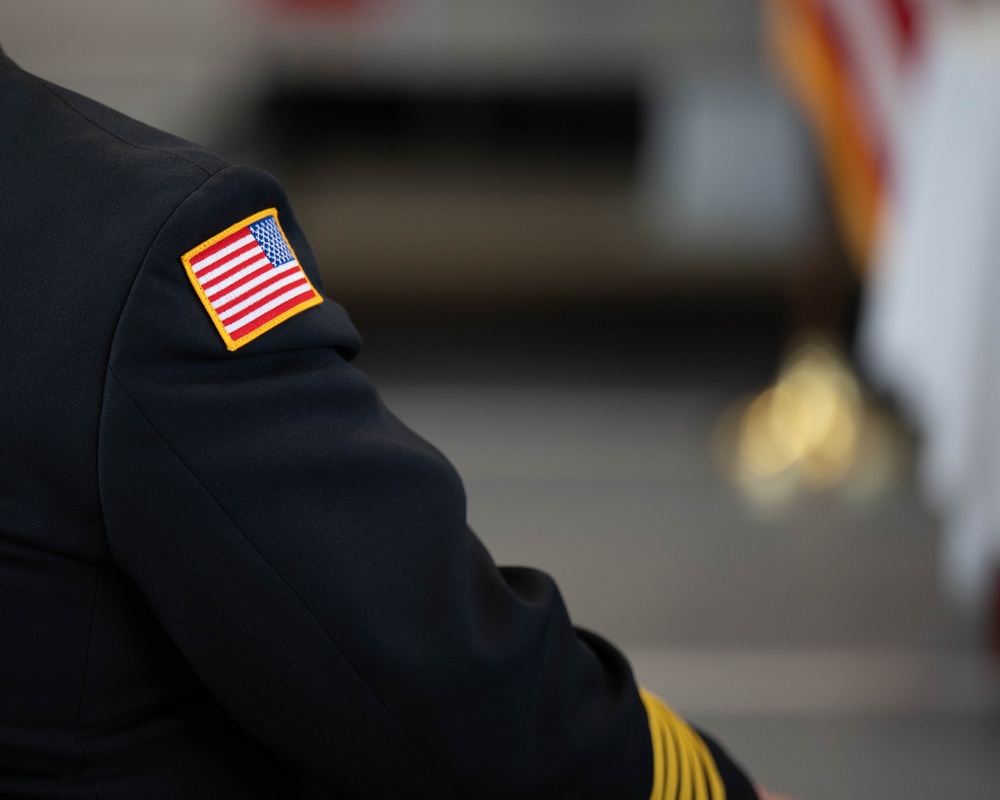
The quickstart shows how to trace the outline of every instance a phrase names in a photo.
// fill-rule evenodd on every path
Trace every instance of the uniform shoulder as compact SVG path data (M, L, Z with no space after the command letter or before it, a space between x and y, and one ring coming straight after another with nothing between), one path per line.
M189 198L207 184L231 173L242 174L229 161L203 148L131 119L96 102L27 73L0 52L0 212L4 219L0 239L5 258L5 291L10 297L17 286L27 295L47 297L43 309L79 299L91 312L73 318L90 319L95 326L110 332L150 248Z
M142 176L145 168L155 168L169 162L175 171L201 173L201 180L230 165L228 160L210 150L131 118L100 103L23 70L0 50L0 119L15 136L7 141L8 149L17 149L19 130L26 134L46 128L64 144L59 150L65 152L80 143L92 157L81 164L83 168L93 160L97 166L104 158L128 168L132 175ZM51 159L59 161L59 152L51 152Z
M82 123L90 125L123 144L141 151L158 152L168 158L176 158L209 175L231 165L227 159L205 147L198 145L129 117L100 103L63 87L58 86L42 79L36 79L70 110L79 116Z

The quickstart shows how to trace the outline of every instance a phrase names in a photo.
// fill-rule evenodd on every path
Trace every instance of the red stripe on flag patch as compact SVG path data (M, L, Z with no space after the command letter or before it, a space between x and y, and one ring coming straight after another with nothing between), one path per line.
M292 297L267 312L258 319L240 328L233 330L231 334L234 338L239 339L245 336L250 332L258 325L265 325L276 319L284 316L290 310L297 308L301 305L301 300L295 297Z
M205 252L199 253L197 258L192 258L192 264L197 274L203 274L218 261L232 252L243 249L243 247L250 248L254 247L255 241L247 230L239 230L208 248Z
M238 327L242 327L243 321L254 312L280 295L299 287L308 287L308 283L296 274L288 276L277 276L246 296L235 299L226 310L218 309L219 317L228 330Z
M227 297L233 292L251 284L256 279L273 271L272 265L264 257L257 257L235 267L231 270L215 279L207 282L202 285L207 296L212 299L217 308L219 303L224 302L222 298Z
M272 208L254 214L222 231L181 256L181 261L197 294L228 349L235 350L298 313L322 302L322 298L309 281L279 223L276 209Z
M246 303L248 294L255 295L265 288L272 286L283 278L287 277L290 270L276 270L268 266L264 266L254 270L239 281L219 291L216 296L212 298L215 308L221 319L224 319L224 314L239 305Z
M202 284L206 288L222 279L224 273L233 271L240 265L252 260L261 253L259 246L255 239L251 242L246 244L227 254L225 258L203 266L195 264L195 272Z

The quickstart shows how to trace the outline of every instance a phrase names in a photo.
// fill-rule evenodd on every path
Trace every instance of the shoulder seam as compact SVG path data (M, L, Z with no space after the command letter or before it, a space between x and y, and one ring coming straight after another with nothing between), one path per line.
M116 382L132 404L156 435L174 456L178 462L197 482L243 538L253 549L261 559L292 593L304 609L324 633L327 638L393 721L406 739L420 755L445 786L449 788L455 798L461 798L458 794L402 726L380 696L343 650L330 632L315 614L305 600L295 588L269 560L246 534L224 505L171 445L149 418L110 365L107 372Z
M141 145L128 140L109 130L74 106L65 98L48 82L29 73L24 73L36 81L48 92L69 110L98 130L110 137L137 150L159 153L179 160L200 171L209 177L233 165L228 164L213 172L196 162L178 153L164 148Z

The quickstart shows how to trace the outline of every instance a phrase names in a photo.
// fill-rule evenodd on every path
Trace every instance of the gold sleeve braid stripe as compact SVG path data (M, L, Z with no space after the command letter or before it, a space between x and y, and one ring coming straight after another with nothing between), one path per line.
M640 695L647 712L652 744L654 764L653 785L649 800L725 800L725 789L713 759L705 743L687 723L670 709L657 697L644 689L640 689Z

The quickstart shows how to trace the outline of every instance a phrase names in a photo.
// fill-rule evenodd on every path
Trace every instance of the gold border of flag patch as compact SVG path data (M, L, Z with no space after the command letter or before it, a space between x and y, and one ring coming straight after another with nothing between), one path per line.
M252 215L234 224L183 254L180 258L181 262L192 285L219 334L229 351L234 351L299 313L323 302L323 298L309 279L304 270L281 225L276 208L269 208ZM237 339L231 337L198 280L191 263L191 259L239 229L272 215L279 231L287 247L294 257L303 276L312 290L312 296L245 335Z

